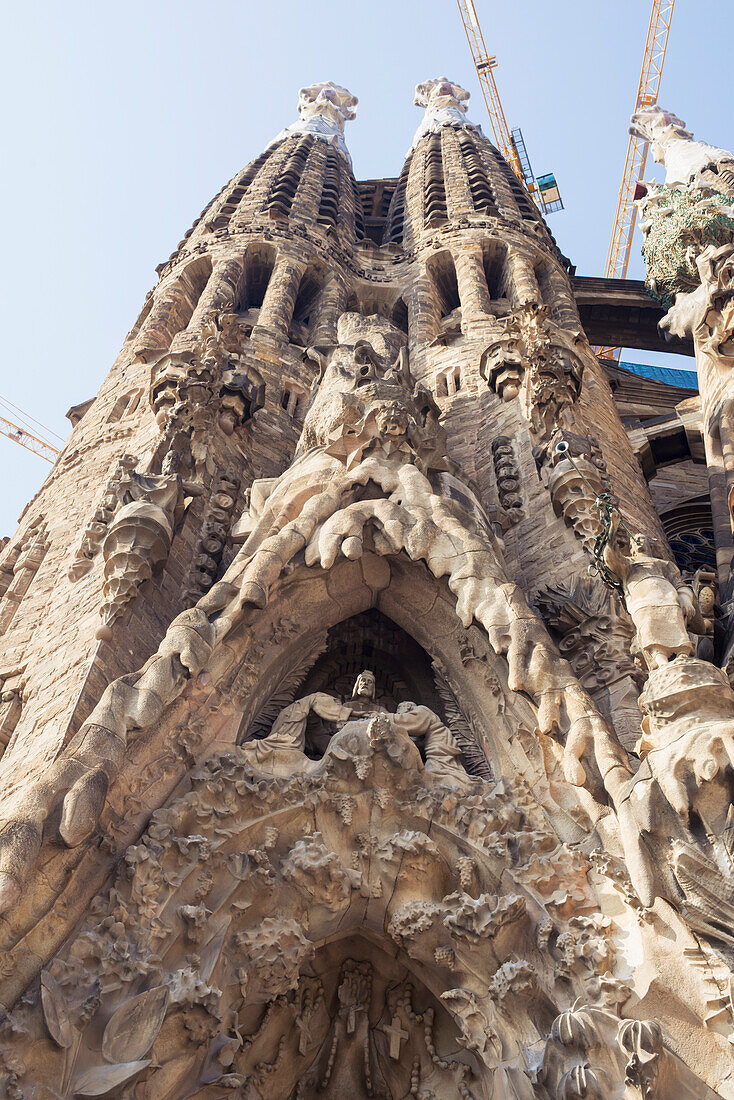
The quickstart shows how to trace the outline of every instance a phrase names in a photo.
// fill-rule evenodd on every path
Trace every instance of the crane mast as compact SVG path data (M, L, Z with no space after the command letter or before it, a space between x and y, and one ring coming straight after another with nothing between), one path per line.
M482 93L488 113L496 146L512 170L541 208L545 215L564 209L555 177L552 173L536 177L531 167L521 130L517 128L510 131L502 105L494 74L497 63L497 57L488 53L473 0L457 0L458 5Z
M605 271L605 278L625 278L628 269L637 210L633 201L635 184L644 174L648 148L648 143L642 138L630 134L625 165L618 197L612 233L607 256ZM656 105L675 0L653 0L635 107L635 111ZM595 348L600 358L619 360L621 347Z
M457 0L465 31L472 55L479 82L488 112L493 133L497 147L520 180L524 181L524 172L505 117L493 71L497 64L497 56L489 56L478 19L473 0Z

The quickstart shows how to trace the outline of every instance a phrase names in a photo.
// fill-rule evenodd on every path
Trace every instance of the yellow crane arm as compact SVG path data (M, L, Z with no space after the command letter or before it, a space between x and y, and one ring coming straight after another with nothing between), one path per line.
M511 136L502 106L493 71L497 64L496 56L489 56L486 47L473 0L457 0L465 31L472 55L479 82L488 112L496 146L519 179L524 182L524 175L518 154Z
M0 433L29 450L45 459L50 463L54 462L60 450L33 435L25 429L0 416Z
M611 238L606 262L605 273L606 278L625 278L628 269L637 210L633 202L633 195L636 181L644 175L648 146L644 139L630 135L625 166L619 193ZM653 0L635 107L636 111L656 104L668 40L675 0ZM621 347L596 349L600 357L616 360L620 358Z

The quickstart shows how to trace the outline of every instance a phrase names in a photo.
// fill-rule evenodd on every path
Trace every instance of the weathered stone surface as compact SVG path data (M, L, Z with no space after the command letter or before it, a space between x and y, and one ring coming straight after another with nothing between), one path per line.
M721 625L713 572L679 573L612 394L579 323L565 265L530 198L466 114L467 92L443 78L417 86L426 115L397 181L355 182L343 137L357 99L333 83L302 90L299 120L221 190L166 263L117 361L0 560L0 895L0 1090L13 1100L105 1095L125 1100L344 1097L734 1098L732 1060L734 694L721 667ZM702 252L699 300L681 303L708 355L728 356L729 255Z

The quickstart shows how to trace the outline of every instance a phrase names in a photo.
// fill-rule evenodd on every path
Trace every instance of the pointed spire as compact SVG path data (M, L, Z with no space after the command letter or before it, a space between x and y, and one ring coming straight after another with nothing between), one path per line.
M424 81L416 86L414 104L425 107L425 114L415 134L411 147L412 150L426 134L439 132L443 126L448 125L459 128L468 128L481 133L481 128L470 123L466 117L467 111L466 101L470 98L470 93L459 85L450 81L445 76Z
M320 82L300 89L298 103L299 119L279 133L270 146L292 135L309 134L331 145L344 155L351 167L351 161L344 138L344 124L356 117L357 98L346 89L331 82Z

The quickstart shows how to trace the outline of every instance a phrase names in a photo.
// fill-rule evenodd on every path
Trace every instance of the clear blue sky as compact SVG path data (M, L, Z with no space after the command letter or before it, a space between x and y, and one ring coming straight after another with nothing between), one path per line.
M155 278L154 267L165 259L212 194L294 117L298 87L322 79L345 84L360 100L357 120L346 127L357 178L397 175L421 113L411 102L415 83L442 74L471 90L470 117L489 129L455 0L372 0L360 3L230 0L6 1L3 21L5 46L0 84L4 114L4 170L0 177L4 246L0 294L4 363L0 393L65 436L67 408L95 394ZM535 172L555 171L567 209L550 221L560 246L585 275L602 272L626 147L626 130L637 84L651 1L527 0L521 3L475 0L489 50L500 58L497 76L509 123L522 126ZM734 149L734 124L729 87L734 6L718 0L677 0L660 101L683 117L698 136ZM5 475L0 493L0 535L13 532L19 513L49 471L46 463L0 435L0 457ZM631 276L643 274L636 243Z

